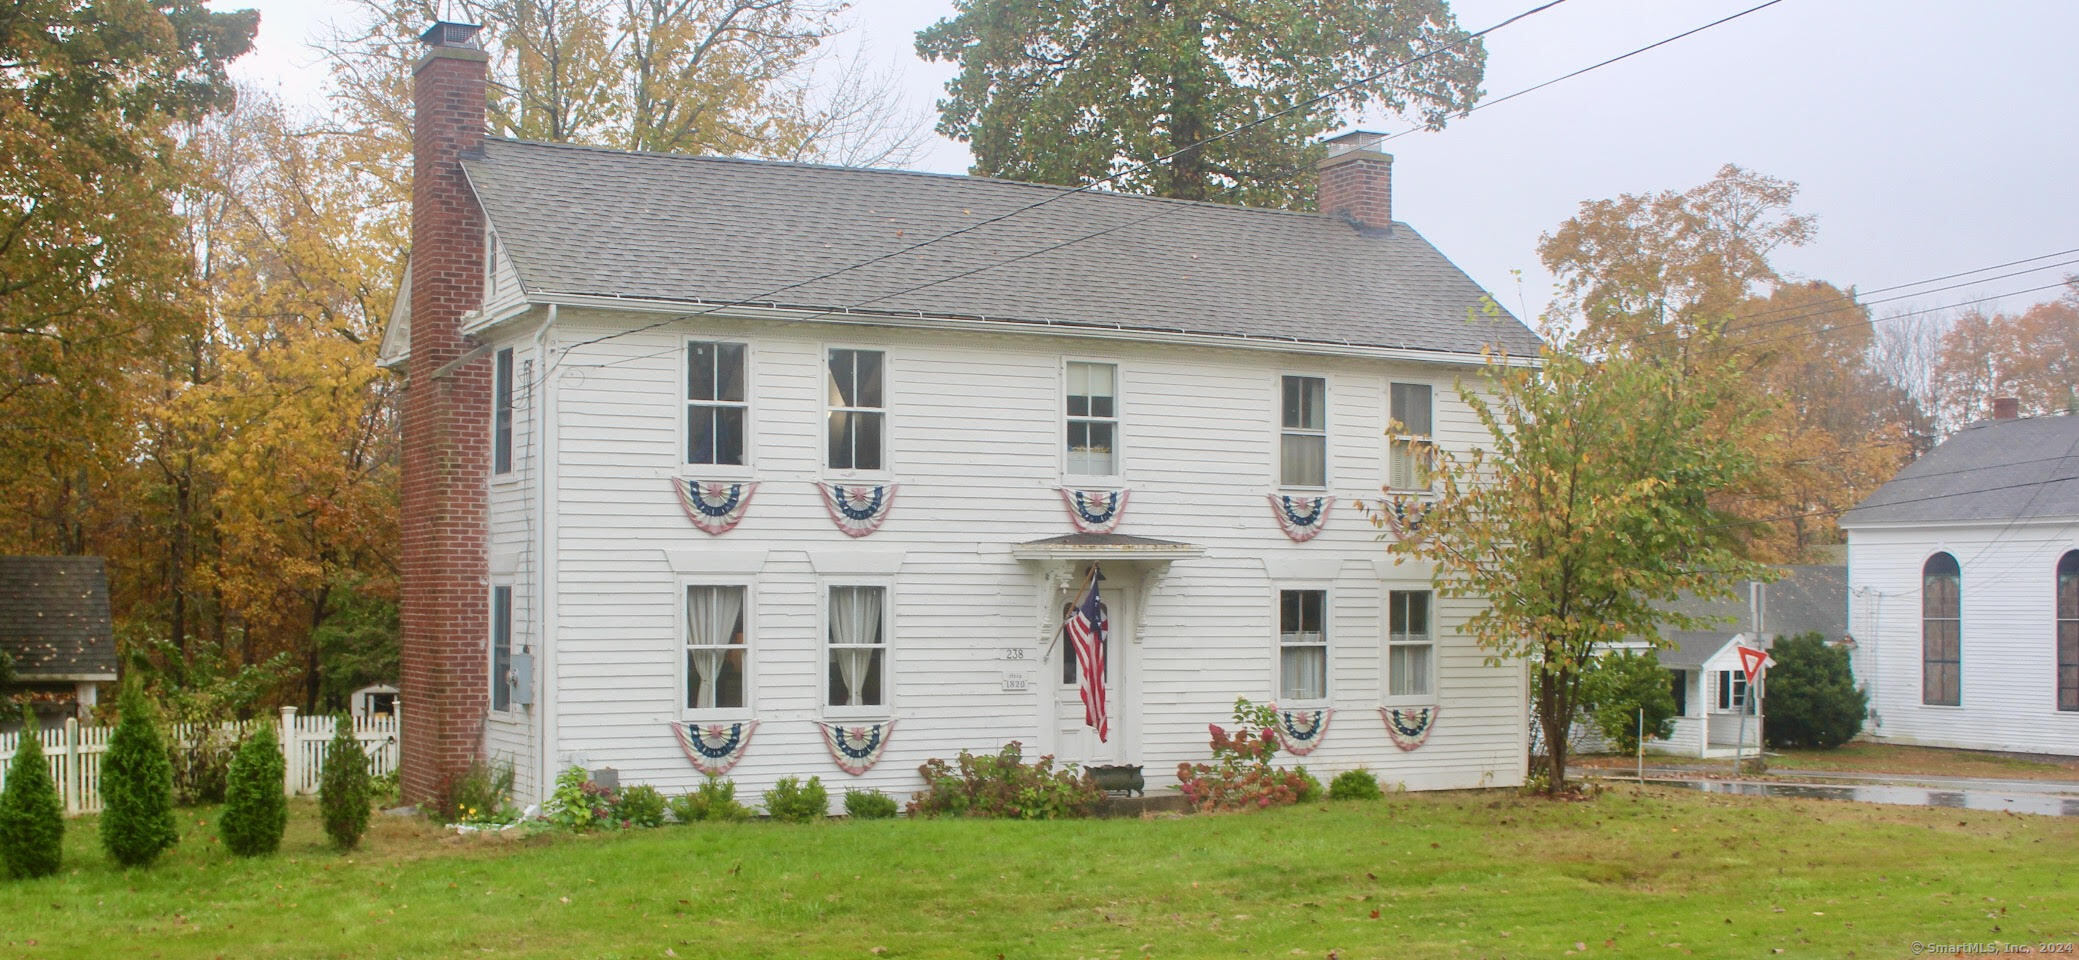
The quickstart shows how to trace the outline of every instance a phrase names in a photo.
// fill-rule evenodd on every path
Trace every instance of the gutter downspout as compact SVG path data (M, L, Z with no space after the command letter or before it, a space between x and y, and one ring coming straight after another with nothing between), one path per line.
M539 647L536 658L539 711L539 771L534 783L537 801L547 801L553 779L559 705L556 684L557 644L552 641L555 636L557 569L555 520L550 508L554 500L552 486L560 475L554 416L552 365L548 353L548 338L559 316L559 305L550 303L544 320L532 335L540 378L537 394L537 429L538 433L536 486L539 543L536 555L537 640Z

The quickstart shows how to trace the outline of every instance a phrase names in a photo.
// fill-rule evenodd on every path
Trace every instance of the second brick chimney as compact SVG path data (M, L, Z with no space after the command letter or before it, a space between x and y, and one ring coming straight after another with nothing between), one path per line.
M1384 134L1359 130L1326 140L1329 155L1318 164L1319 182L1316 205L1320 212L1342 218L1365 233L1382 233L1390 230L1392 223L1391 194L1391 169L1393 158L1379 149Z
M2019 415L2019 399L2015 397L1995 397L1992 402L1992 417L1997 420L2009 420L2016 419Z
M488 503L492 362L460 333L460 318L482 300L485 223L458 160L482 142L485 130L487 54L477 46L475 25L441 22L422 34L425 51L415 75L409 358L401 404L401 787L406 802L423 803L440 796L477 756L488 699Z

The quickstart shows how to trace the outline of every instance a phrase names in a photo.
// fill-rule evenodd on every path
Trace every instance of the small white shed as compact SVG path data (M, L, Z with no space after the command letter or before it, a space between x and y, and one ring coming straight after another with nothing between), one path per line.
M365 720L380 716L394 715L396 709L399 691L396 686L385 684L373 684L354 690L349 696L349 711L354 720Z

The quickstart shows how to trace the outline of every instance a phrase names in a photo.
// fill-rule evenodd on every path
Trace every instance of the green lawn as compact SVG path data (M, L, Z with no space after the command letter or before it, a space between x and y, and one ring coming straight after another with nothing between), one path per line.
M187 811L183 844L155 868L126 874L110 868L95 846L91 819L70 824L68 871L48 880L0 883L0 955L27 957L1008 957L1559 957L1579 944L1600 956L1907 956L1913 941L2079 941L2079 885L2070 880L2079 820L1798 800L1762 801L1622 786L1591 802L1553 803L1502 792L1398 795L1377 803L1305 807L1246 815L1060 823L907 820L789 826L761 823L675 827L594 837L457 838L416 821L381 818L369 849L345 858L320 848L311 805L298 804L283 855L235 863L212 840L211 811Z

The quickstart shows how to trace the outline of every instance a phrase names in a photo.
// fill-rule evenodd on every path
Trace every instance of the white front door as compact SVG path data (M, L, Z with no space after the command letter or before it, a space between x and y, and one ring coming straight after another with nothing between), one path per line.
M1052 690L1051 742L1047 749L1059 763L1074 762L1083 766L1125 763L1134 759L1122 745L1128 742L1127 731L1137 727L1137 718L1128 716L1132 701L1124 695L1131 675L1134 645L1130 635L1134 584L1108 569L1099 590L1110 622L1104 684L1108 736L1101 741L1097 730L1088 725L1074 649L1065 632L1060 636L1052 656L1044 666L1044 681Z

